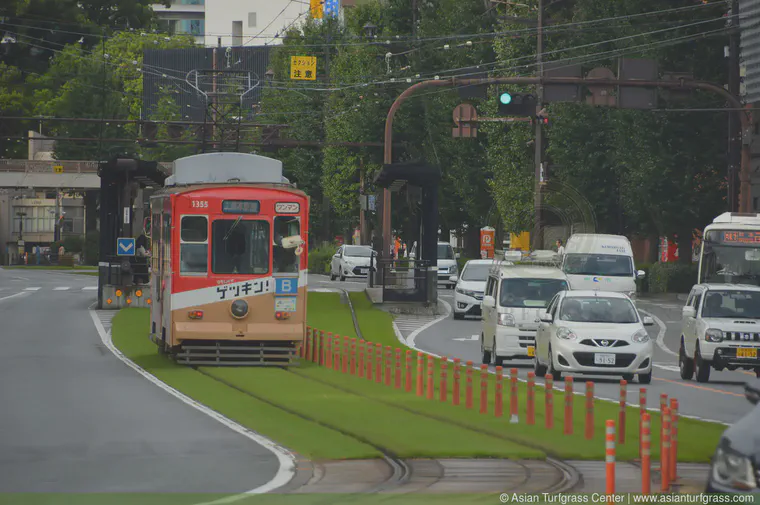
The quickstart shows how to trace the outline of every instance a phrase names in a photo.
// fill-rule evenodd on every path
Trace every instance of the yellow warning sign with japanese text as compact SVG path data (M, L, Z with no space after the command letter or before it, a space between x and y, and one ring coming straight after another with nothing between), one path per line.
M291 56L291 65L290 78L294 80L316 80L317 66L317 58L312 56Z

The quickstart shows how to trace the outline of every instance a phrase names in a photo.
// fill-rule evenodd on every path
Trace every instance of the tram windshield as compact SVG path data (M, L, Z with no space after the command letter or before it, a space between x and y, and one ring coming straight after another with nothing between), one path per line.
M760 285L760 242L753 241L756 233L760 239L760 232L717 230L710 230L705 235L701 264L701 277L700 282Z
M236 219L219 219L214 221L212 225L212 271L216 274L240 274L257 275L269 273L270 227L268 222L261 220L243 220L241 216Z

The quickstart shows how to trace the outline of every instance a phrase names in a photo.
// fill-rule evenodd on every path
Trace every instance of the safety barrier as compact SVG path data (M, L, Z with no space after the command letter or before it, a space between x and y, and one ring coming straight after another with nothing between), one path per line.
M298 352L301 359L343 374L356 376L371 382L411 393L414 388L416 396L457 406L461 405L462 365L460 358L436 357L418 351L415 374L412 351L339 335L308 327L305 339ZM490 373L487 365L474 366L472 360L464 363L464 408L474 410L475 371L480 370L479 415L490 415L490 398L493 394L493 417L503 418L509 408L509 423L521 423L517 368L510 368L508 378L503 367L495 367L493 392L489 392ZM660 473L660 492L668 492L678 477L677 453L678 449L678 400L661 393L660 397L659 468L653 468ZM626 444L626 428L628 413L626 380L620 380L618 418L604 422L605 445L606 491L614 494L616 447ZM652 482L652 418L647 409L647 389L642 387L639 391L638 434L638 454L641 467L642 493L650 494ZM594 383L589 381L585 382L583 436L586 441L596 437ZM563 435L574 436L574 411L575 399L574 380L566 376L564 383ZM524 407L525 423L531 426L536 424L536 392L535 375L531 370L527 375ZM554 408L555 385L552 375L544 376L544 428L554 430ZM503 397L509 395L508 404Z

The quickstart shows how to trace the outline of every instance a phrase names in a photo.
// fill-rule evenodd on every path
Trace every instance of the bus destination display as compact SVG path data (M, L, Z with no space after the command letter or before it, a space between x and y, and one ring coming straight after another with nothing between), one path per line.
M730 244L755 244L760 246L760 231L721 231L717 233L719 242Z
M260 211L260 201L228 200L224 200L222 204L222 213L245 214L258 214Z

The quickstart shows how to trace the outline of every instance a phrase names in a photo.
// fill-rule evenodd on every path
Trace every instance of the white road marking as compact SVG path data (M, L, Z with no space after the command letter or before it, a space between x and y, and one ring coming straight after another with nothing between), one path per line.
M98 287L96 286L87 286L82 288L83 291L94 291L98 289Z
M410 347L414 347L414 342L416 338L419 334L435 324L447 318L450 314L452 309L450 305L444 300L440 300L446 308L446 314L435 319L420 327L415 330L407 337L406 341Z
M24 291L37 291L41 289L40 287L32 287L28 288L25 288Z
M479 340L479 335L475 334L470 337L460 338L453 338L453 340L458 341L475 341Z
M196 409L272 452L278 460L279 467L274 477L268 482L247 492L210 503L227 503L245 498L251 494L261 494L270 492L289 483L295 474L296 464L295 456L291 452L259 434L233 421L166 384L133 362L113 345L111 331L106 331L96 311L89 309L90 314L102 342L118 359L160 388L188 405Z
M331 288L316 288L308 290L311 292L328 293L340 292L339 291L339 290Z
M18 293L4 297L0 298L0 302L10 299L18 297L20 297L28 295L28 293L24 292L20 292L22 293Z
M653 366L661 369L673 372L680 372L680 370L679 366L675 365L665 365L661 364L653 363Z
M673 351L667 347L664 341L664 337L666 332L667 327L664 322L653 314L647 312L641 309L640 312L646 315L651 317L659 327L658 334L656 338L656 344L665 352L673 356L678 357L678 353Z
M58 287L54 288L54 291L65 291L71 289L68 287Z

